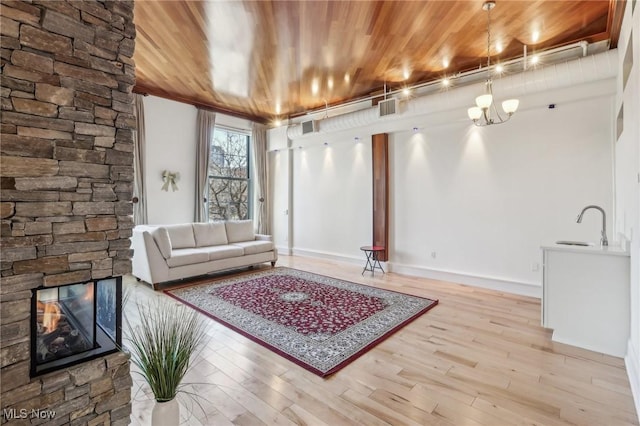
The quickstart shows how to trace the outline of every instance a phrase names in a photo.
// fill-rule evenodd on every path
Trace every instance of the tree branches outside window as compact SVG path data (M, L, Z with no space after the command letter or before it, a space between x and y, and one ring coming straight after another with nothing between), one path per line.
M211 221L248 219L250 214L250 200L249 139L248 135L217 127L214 132L214 139L211 146L209 173L209 217Z

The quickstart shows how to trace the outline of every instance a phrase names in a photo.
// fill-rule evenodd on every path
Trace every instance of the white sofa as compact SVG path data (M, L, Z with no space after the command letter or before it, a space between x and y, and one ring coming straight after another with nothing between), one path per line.
M277 260L277 251L268 235L255 234L252 220L240 221L215 222L207 223L190 223L170 225L139 225L134 228L132 238L132 247L134 251L132 265L132 274L139 279L148 282L156 289L158 283L182 279L219 271L270 262L274 267Z

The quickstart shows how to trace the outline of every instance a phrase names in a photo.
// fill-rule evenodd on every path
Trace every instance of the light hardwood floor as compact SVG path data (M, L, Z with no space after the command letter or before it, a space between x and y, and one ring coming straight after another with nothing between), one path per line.
M639 425L623 360L551 341L550 332L540 326L540 303L538 299L391 273L361 276L361 266L302 257L281 256L277 264L364 284L440 300L440 304L329 378L322 379L210 319L210 339L185 381L193 384L186 389L199 397L180 396L184 425L508 425ZM142 379L134 373L132 425L149 425L153 400ZM135 323L133 303L164 295L128 276L124 281L131 294L126 310Z

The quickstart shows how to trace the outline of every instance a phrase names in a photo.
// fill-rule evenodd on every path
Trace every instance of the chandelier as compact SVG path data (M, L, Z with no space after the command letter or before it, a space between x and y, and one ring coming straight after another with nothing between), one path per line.
M476 106L472 107L468 109L468 115L473 121L476 126L486 126L496 124L501 124L509 120L516 111L520 101L516 99L510 99L502 102L502 108L507 117L503 118L498 111L495 105L492 86L490 53L491 39L490 26L491 22L490 13L495 6L495 1L486 1L483 5L483 10L487 11L487 79L485 85L485 94L481 95L476 98Z

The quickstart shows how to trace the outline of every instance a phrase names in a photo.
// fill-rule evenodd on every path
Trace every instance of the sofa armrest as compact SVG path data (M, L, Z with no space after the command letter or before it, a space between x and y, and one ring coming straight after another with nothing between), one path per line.
M133 251L134 250L132 262L132 274L143 281L154 284L168 280L169 269L166 262L150 232L153 228L145 226L135 227L131 238Z
M255 234L255 240L268 241L272 241L272 237L271 235L259 234Z

